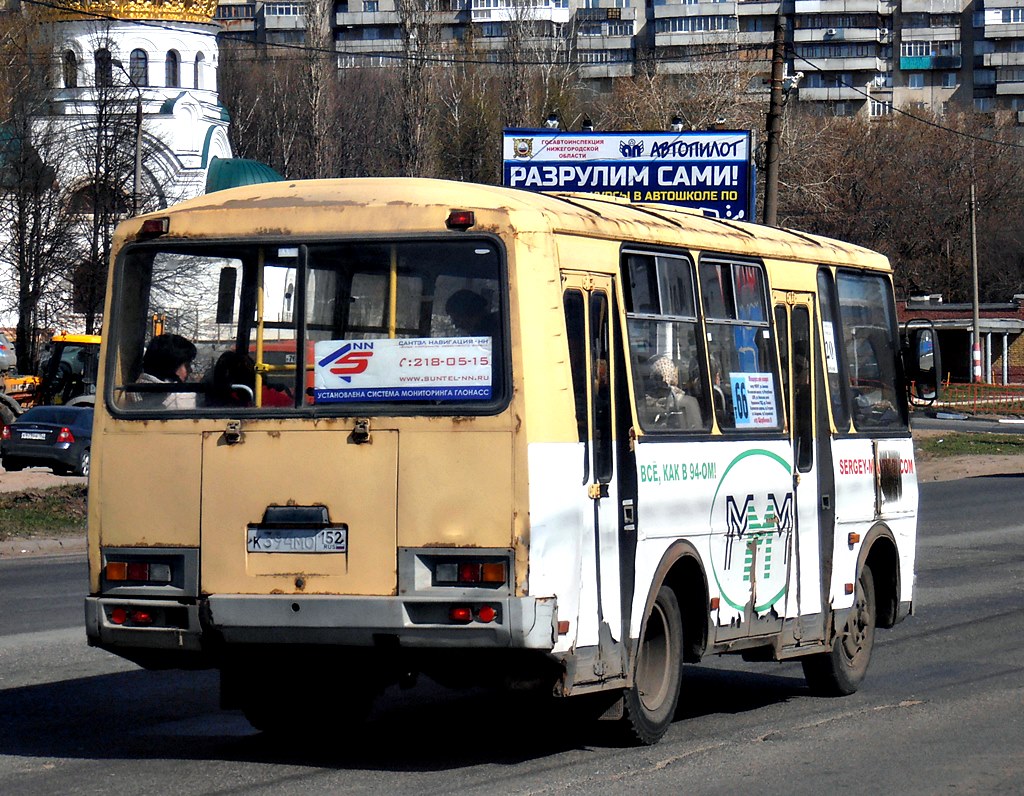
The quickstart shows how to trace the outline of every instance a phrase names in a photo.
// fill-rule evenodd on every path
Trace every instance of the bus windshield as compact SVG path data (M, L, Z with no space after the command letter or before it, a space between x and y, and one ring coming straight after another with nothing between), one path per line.
M115 353L110 365L108 401L114 411L140 415L229 411L343 413L366 410L367 403L386 413L434 411L464 414L497 411L501 405L506 344L501 253L495 241L466 239L454 242L425 240L269 244L143 245L127 250L111 326Z

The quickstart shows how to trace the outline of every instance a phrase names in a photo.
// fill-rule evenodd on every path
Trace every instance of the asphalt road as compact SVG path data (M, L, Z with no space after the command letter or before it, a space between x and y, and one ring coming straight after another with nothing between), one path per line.
M73 592L84 584L83 558L0 563L0 794L16 794L441 793L732 794L744 792L817 795L840 790L847 794L1021 793L1024 789L1024 518L1018 507L1024 476L923 484L916 615L893 630L880 632L868 680L859 693L839 700L811 697L796 664L745 664L734 658L713 659L687 669L682 707L664 742L653 748L620 748L594 725L579 726L562 710L539 707L524 699L482 692L450 692L424 682L411 692L388 691L364 727L336 726L313 705L296 705L296 725L318 727L317 741L273 741L252 731L239 713L218 711L216 677L208 672L146 672L86 645ZM267 687L288 687L267 671Z

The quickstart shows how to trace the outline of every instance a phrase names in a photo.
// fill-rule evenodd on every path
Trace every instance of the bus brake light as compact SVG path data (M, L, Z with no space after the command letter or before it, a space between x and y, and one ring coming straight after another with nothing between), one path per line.
M472 610L467 606L454 606L450 608L449 615L450 620L454 622L465 623L471 622L473 618Z
M446 220L446 226L450 229L466 230L475 225L475 212L467 210L452 209Z

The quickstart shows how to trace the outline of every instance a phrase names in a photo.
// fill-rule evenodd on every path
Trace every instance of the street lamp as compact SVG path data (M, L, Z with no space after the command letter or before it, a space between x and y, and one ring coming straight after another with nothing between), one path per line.
M133 182L132 207L132 216L138 215L141 181L143 112L142 93L141 89L128 71L119 60L111 60L113 64L123 73L136 92L135 134L135 156Z

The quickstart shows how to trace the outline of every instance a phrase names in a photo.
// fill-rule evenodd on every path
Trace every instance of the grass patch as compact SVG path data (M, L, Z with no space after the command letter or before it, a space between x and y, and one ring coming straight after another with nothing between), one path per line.
M83 485L69 485L53 488L16 492L0 493L0 541L12 538L73 535L85 532L87 516L87 487Z
M923 454L936 457L970 455L1024 455L1024 435L987 434L983 433L949 433L925 438L918 441L917 448Z

